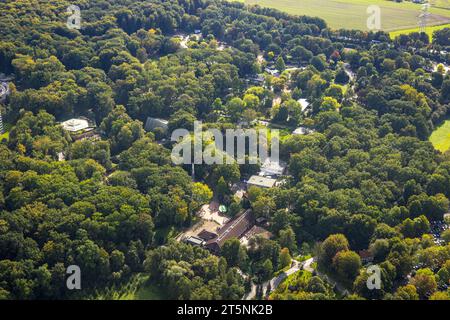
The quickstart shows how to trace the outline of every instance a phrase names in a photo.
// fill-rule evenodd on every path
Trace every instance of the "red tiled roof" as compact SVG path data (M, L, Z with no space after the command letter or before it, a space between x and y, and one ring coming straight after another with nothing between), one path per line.
M373 257L372 253L368 250L362 250L358 252L361 258L364 259L369 259L373 258Z

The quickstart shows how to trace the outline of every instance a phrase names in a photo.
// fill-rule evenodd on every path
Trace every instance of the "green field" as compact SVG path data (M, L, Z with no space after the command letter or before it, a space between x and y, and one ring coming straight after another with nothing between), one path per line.
M164 295L160 289L154 286L146 285L145 285L133 292L128 292L124 294L116 296L114 300L162 300L164 296Z
M371 5L378 5L381 9L381 26L384 31L393 31L417 28L419 21L418 17L421 12L421 5L410 2L405 2L399 3L387 0L237 0L243 2L278 9L293 14L299 15L316 16L324 19L331 28L336 29L344 28L351 29L367 30L367 8ZM447 0L435 0L434 5L430 10L431 15L428 20L430 26L446 24L450 24L450 2Z
M413 29L408 29L395 31L391 32L390 33L391 38L393 39L398 36L402 34L407 34L420 31L419 28L411 28ZM433 33L438 30L445 28L450 28L450 24L446 24L444 25L435 26L427 27L426 29L426 33L429 35L430 39L433 37Z
M4 139L8 140L9 138L9 132L5 132L4 134L0 134L0 141L2 141Z
M98 292L90 297L91 300L162 300L167 298L164 293L160 288L153 284L149 283L147 276L139 274L131 278L127 283L122 285L118 287L114 286L105 290Z
M434 131L430 138L430 140L436 149L442 152L445 152L450 149L450 120L448 120L442 125Z

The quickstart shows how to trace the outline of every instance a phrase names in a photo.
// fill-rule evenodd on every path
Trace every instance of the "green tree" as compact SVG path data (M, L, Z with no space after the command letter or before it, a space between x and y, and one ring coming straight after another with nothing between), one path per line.
M352 251L339 251L333 259L333 267L336 271L340 278L347 282L351 283L355 280L359 273L359 271L362 266L361 260L358 254Z
M415 286L419 295L421 299L426 299L428 298L436 291L437 287L435 276L431 270L429 269L419 269L413 279L411 280L411 284Z
M289 251L293 253L297 252L297 245L296 236L292 228L290 227L288 228L280 231L279 238L279 242L281 247L286 248L288 248Z
M318 260L319 266L325 269L330 269L332 265L333 259L339 251L349 251L349 245L348 241L344 235L340 234L334 234L336 235L331 235L321 244L319 249Z
M408 301L415 300L419 300L419 295L418 295L416 287L414 285L408 284L410 285L403 286L398 288L394 296L395 301L396 300L410 300Z
M245 249L240 243L239 239L235 238L226 241L223 245L221 249L221 253L225 258L227 262L230 267L239 267L245 270L247 259L247 254Z
M283 248L280 252L280 268L282 269L286 267L290 266L292 258L289 252L289 249L287 248Z
M277 69L281 72L282 72L286 69L286 65L284 60L282 56L280 55L276 61L275 65L276 69Z

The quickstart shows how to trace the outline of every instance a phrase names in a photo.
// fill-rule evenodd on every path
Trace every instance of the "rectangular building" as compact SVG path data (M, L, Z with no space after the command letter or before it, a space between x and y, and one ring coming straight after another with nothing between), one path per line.
M251 210L247 210L246 212L234 219L230 221L224 226L220 229L216 238L209 240L206 244L207 249L214 253L219 253L224 243L228 240L233 238L237 238L239 239L243 237L247 231L251 229L254 225L254 218Z
M277 180L276 179L260 176L255 176L257 175L253 176L247 181L247 188L249 188L253 186L267 189L272 188L276 185Z
M273 161L269 158L262 164L259 176L274 177L278 177L283 175L286 168L286 165L283 164L278 161Z

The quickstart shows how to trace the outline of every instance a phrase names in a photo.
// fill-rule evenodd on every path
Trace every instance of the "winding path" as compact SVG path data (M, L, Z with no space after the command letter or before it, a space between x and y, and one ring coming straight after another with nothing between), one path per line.
M303 262L299 262L294 259L290 269L281 273L276 277L262 284L263 290L263 296L268 295L267 290L270 284L271 291L269 293L275 291L278 287L286 278L295 273L303 269L304 270L312 273L316 272L316 273L320 278L329 283L337 289L340 294L347 295L348 291L341 285L326 275L313 268L312 265L316 258L311 258ZM253 300L256 296L257 288L256 284L252 283L250 292L246 294L243 298L243 300Z
M295 273L301 270L301 263L293 259L292 263L291 268L281 273L276 277L275 277L269 281L265 282L262 284L263 290L263 296L267 295L267 290L269 286L269 283L271 289L270 293L274 291L286 278ZM243 300L251 300L255 298L256 297L256 293L257 285L253 283L252 284L251 289L249 293L244 296Z

